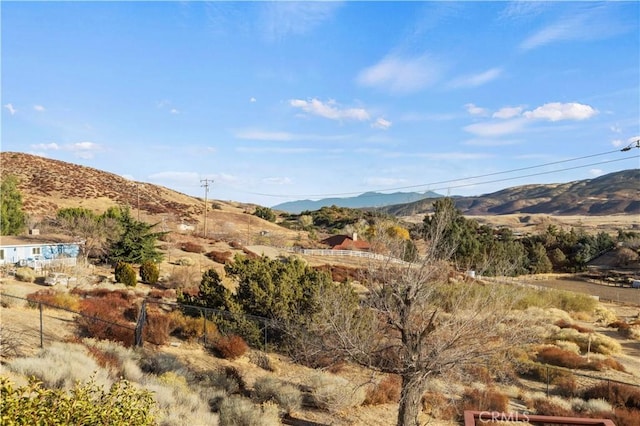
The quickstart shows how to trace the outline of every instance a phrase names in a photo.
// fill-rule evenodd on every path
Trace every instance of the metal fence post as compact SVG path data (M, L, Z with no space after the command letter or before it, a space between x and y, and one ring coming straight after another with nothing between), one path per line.
M41 349L44 348L43 341L43 308L42 303L38 303L39 311L40 331L40 345Z
M547 366L546 369L546 389L546 393L547 399L549 396L549 389L550 377L549 366Z

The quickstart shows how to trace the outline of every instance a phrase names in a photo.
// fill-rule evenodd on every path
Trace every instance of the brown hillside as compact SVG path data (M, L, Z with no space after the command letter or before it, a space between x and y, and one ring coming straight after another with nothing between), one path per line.
M19 179L18 187L22 194L24 209L30 217L36 221L41 218L54 215L59 208L84 207L100 213L112 206L129 206L135 216L140 211L141 220L152 222L161 222L167 230L173 230L177 224L184 223L194 226L197 231L202 231L204 220L204 204L202 199L177 192L164 187L148 183L131 181L117 175L92 168L24 153L0 152L1 176L14 175ZM249 243L266 230L274 239L276 232L278 237L287 239L295 237L297 233L285 229L247 213L252 213L255 206L251 205L210 200L207 218L207 234L214 236L224 234L228 238L242 239L244 243Z

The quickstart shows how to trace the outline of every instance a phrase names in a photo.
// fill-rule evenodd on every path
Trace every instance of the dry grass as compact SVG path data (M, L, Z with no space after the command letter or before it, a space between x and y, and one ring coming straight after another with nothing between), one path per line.
M366 398L366 391L364 387L353 384L346 379L342 377L327 373L316 373L307 379L306 383L310 389L310 402L314 407L334 413L350 408L362 405Z

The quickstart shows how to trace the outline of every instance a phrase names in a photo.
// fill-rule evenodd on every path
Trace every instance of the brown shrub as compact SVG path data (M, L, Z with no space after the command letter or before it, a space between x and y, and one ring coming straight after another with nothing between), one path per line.
M246 342L240 336L234 335L228 336L223 336L214 341L213 345L213 349L223 358L232 360L238 358L246 353L249 348Z
M607 401L613 406L617 408L624 408L640 410L640 389L616 383L601 383L586 390L583 394L583 399L603 399Z
M151 289L147 296L150 298L159 299L170 299L175 300L176 298L176 291L173 289L164 289L166 290L158 289Z
M241 243L236 241L231 241L230 243L229 241L229 246L235 249L242 249L243 247Z
M463 394L460 400L461 407L460 411L471 410L492 411L503 412L507 411L509 402L509 397L492 387L488 387L483 390L472 388L474 389L467 389Z
M540 349L537 355L537 361L544 363L572 369L583 368L587 363L586 359L575 353L553 346L548 346Z
M221 252L219 251L211 251L207 253L204 255L215 262L222 264L226 264L231 262L233 258L233 256L232 252L228 251Z
M602 360L598 361L603 367L622 372L626 372L625 366L616 360L616 359L609 357Z
M569 322L563 319L559 319L555 324L557 326L562 329L569 328L573 329L581 333L589 333L593 332L593 329L586 327L581 326L577 324Z
M560 395L564 397L573 397L577 396L578 384L575 379L572 375L566 374L568 375L556 377L552 382L555 386L556 392Z
M180 247L182 251L193 253L203 253L204 249L202 245L192 242L185 242Z
M457 407L444 397L441 393L431 392L426 392L421 398L422 411L424 412L433 418L443 420L456 420L458 416Z
M131 346L134 342L134 324L124 318L124 313L125 309L130 308L130 303L123 299L117 294L110 294L109 296L98 298L91 298L80 301L80 315L76 317L76 322L80 330L81 334L99 339L109 340L121 342L126 346Z
M640 425L640 411L635 409L622 408L618 408L613 412L603 413L597 417L607 418L612 420L618 426L635 426Z
M29 301L28 305L31 307L36 307L39 302L43 303L45 308L49 305L53 308L57 307L66 309L77 312L80 306L79 298L75 295L69 293L57 291L53 289L44 289L30 294L26 297Z
M533 407L538 415L542 415L551 416L555 416L570 417L575 415L572 411L553 403L553 402L546 398L539 399L535 399L533 402Z
M390 403L396 403L399 401L401 388L401 377L397 375L388 375L379 382L372 388L368 390L364 403L364 405L376 405Z
M118 368L120 363L118 358L115 353L108 353L101 350L95 346L91 345L87 345L86 348L87 350L100 366L104 368Z
M156 310L147 310L147 320L143 330L143 340L158 345L166 344L169 339L171 322L171 318L169 314Z

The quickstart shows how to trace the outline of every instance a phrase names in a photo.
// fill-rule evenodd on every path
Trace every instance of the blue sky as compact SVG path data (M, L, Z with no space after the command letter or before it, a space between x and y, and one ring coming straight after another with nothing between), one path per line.
M138 181L156 183L191 195L204 196L201 179L212 179L209 198L274 205L285 201L392 190L417 191L435 190L443 194L476 195L515 185L585 179L614 171L640 167L639 150L617 152L640 136L640 2L155 2L1 2L2 26L2 151L27 152L105 170Z

